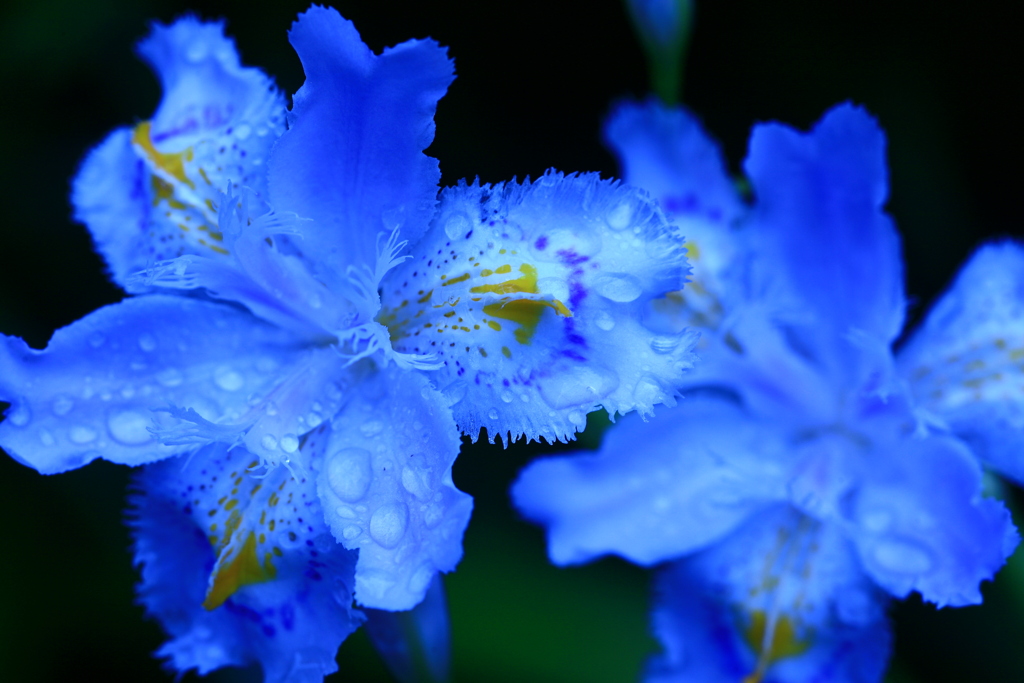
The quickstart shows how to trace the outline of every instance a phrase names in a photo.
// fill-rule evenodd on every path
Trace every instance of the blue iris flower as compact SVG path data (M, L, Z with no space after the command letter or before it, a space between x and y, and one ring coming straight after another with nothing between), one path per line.
M411 610L458 560L473 501L451 481L461 436L570 440L592 410L650 413L655 404L672 401L691 363L692 333L665 334L644 325L650 302L681 286L686 262L681 234L643 192L589 175L546 174L532 183L460 184L438 194L439 163L422 152L433 141L435 105L455 76L446 51L431 40L412 40L375 55L336 11L315 6L297 19L289 34L307 76L290 109L268 76L242 65L221 24L187 18L154 29L138 48L162 81L164 97L152 119L115 131L87 157L73 185L76 216L89 228L113 278L131 295L56 332L43 352L9 336L0 342L0 399L11 403L0 429L4 451L42 473L64 472L100 458L141 468L132 512L142 602L172 636L160 652L179 671L258 662L270 681L317 680L334 670L339 643L365 619L361 608Z
M807 134L774 123L755 127L745 168L757 200L745 208L724 171L720 153L689 114L652 103L619 107L605 131L629 181L648 188L688 234L694 281L656 306L666 332L688 325L701 330L699 358L683 403L646 423L631 416L610 430L599 452L539 460L525 469L512 492L522 513L547 527L550 558L557 564L580 563L610 552L646 566L666 562L659 576L653 623L665 650L647 668L649 681L880 681L892 640L884 612L889 599L914 592L941 607L979 603L979 582L990 579L1017 545L1017 534L1002 503L983 497L980 457L1021 480L1024 415L1021 334L1024 323L1024 249L1012 242L985 247L977 254L904 350L894 356L892 346L903 326L904 298L898 236L882 208L888 194L883 134L869 114L851 105L836 106Z

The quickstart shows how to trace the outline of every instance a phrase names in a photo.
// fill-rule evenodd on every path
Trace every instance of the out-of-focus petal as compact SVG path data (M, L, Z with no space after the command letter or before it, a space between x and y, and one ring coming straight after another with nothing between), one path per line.
M441 576L436 574L423 600L410 611L395 611L367 609L366 633L389 669L400 683L438 683L450 680L450 628L447 599Z
M678 407L662 411L649 423L630 415L609 431L599 453L574 455L537 460L524 470L512 489L513 500L522 514L547 528L549 556L556 565L583 562L604 554L617 554L645 566L692 552L720 540L751 516L772 503L785 499L785 455L780 435L762 428L737 405L714 398L685 399Z
M998 501L981 497L981 469L963 443L946 436L907 437L889 443L865 464L861 484L850 500L851 532L864 567L874 580L894 595L903 598L911 591L919 591L924 599L940 605L960 606L981 603L980 582L991 579L1016 547L1019 539L1006 508Z
M694 336L685 330L662 335L643 326L643 313L647 302L681 286L686 264L680 235L641 192L592 176L565 176L550 172L531 184L464 185L444 191L438 216L427 236L415 248L414 257L387 275L381 287L384 306L378 319L389 328L394 349L409 354L432 354L443 366L430 375L449 399L459 428L474 437L485 427L489 437L567 439L584 426L586 413L601 405L611 413L635 410L648 415L656 403L672 403L682 376L691 365Z
M651 662L646 681L769 681L773 683L816 683L822 681L872 683L881 680L889 653L890 633L882 609L884 598L863 574L850 544L836 528L823 525L782 506L745 525L727 540L691 558L669 565L658 582L658 605L654 612L655 630L666 651Z
M873 372L885 372L889 345L900 330L905 312L898 236L882 208L887 196L884 134L864 109L842 104L828 112L808 135L779 124L762 124L753 130L745 168L754 185L756 203L750 228L759 258L757 267L767 301L773 302L780 322L794 330L793 338L800 338L803 352L815 359L840 385L859 386Z
M190 253L218 259L227 255L216 209L221 193L244 186L262 197L266 188L264 163L271 145L283 129L284 99L262 71L241 66L232 41L223 35L223 25L186 17L169 26L154 25L152 35L139 45L139 53L153 66L164 88L164 97L153 119L115 132L88 156L74 182L72 196L76 217L90 229L115 281L124 286L131 275L155 263Z
M202 448L185 463L173 459L146 467L138 477L132 521L137 564L141 566L140 598L149 613L159 619L171 638L158 652L180 673L195 668L201 675L223 666L260 663L268 683L320 683L324 676L337 670L334 658L341 643L364 619L352 606L356 554L337 544L326 525L313 480L306 475L279 467L262 479L247 470L257 459L243 449L217 444ZM323 431L305 441L304 451L323 447Z
M453 66L444 49L431 40L411 40L375 55L361 40L354 26L332 9L314 6L297 19L289 37L304 66L306 81L293 98L289 129L276 144L270 163L271 200L276 209L293 212L312 221L297 246L317 266L316 275L331 288L344 280L347 266L374 267L378 235L401 225L402 237L415 242L426 229L434 209L440 172L437 161L422 152L433 140L435 107L454 77Z
M0 345L0 397L12 403L0 428L0 443L10 455L44 473L55 473L78 467L98 457L135 466L186 451L215 438L208 435L197 441L168 435L186 436L192 427L215 431L222 427L229 442L252 421L250 401L267 393L300 355L301 339L281 329L271 327L238 308L197 300L156 295L130 299L101 309L55 333L45 351L32 350L21 339L6 337ZM239 425L233 432L227 423Z
M1018 242L1007 241L984 246L975 253L898 356L899 368L920 406L949 425L952 430L971 444L977 454L990 464L1019 482L1024 482L1024 248Z
M348 548L360 550L356 574L356 598L361 605L375 609L408 610L420 602L437 573L452 571L462 556L462 537L472 509L472 498L454 487L450 472L461 443L445 399L419 374L392 367L360 382L347 408L333 421L330 443L323 461L317 464L317 490L323 502L326 519L336 538Z

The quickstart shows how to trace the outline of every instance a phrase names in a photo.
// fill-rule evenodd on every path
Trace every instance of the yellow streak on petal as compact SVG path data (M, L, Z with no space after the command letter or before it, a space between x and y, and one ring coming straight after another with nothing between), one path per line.
M250 532L238 553L229 561L221 562L214 575L202 606L207 610L213 610L220 606L241 587L273 580L276 576L276 570L271 561L269 553L265 556L265 561L261 564L257 556L257 540L255 532Z
M771 665L781 659L797 656L807 651L811 644L809 640L801 640L797 638L792 621L784 615L777 618L769 643L765 646L766 630L769 626L768 617L764 611L756 610L751 613L751 623L744 636L748 644L758 655L757 667L752 673L742 679L742 683L761 683L766 672Z
M153 144L151 137L151 122L145 121L136 125L132 134L132 143L140 149L149 161L172 177L193 189L195 186L185 173L184 162L192 159L192 152L191 148L179 153L163 153L158 151Z

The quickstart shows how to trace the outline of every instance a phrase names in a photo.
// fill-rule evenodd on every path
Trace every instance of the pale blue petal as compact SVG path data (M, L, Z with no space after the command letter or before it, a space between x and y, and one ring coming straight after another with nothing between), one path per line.
M303 64L306 80L294 97L289 130L278 142L270 163L271 198L276 209L293 212L312 221L297 246L309 260L318 264L316 275L331 287L344 279L347 266L374 267L378 235L400 225L403 238L415 241L425 230L433 212L440 175L437 161L422 154L433 138L435 105L453 79L453 66L444 49L431 40L410 40L375 56L361 40L353 25L332 9L315 6L299 17L289 37Z
M140 601L171 638L157 653L179 672L195 669L200 675L224 666L261 664L267 683L317 683L336 670L335 657L340 644L364 619L352 606L356 554L335 542L323 520L323 514L312 479L281 467L260 479L246 469L255 458L240 448L228 451L224 444L201 448L186 461L171 460L147 466L138 477L132 521L137 565L141 565ZM314 450L324 444L323 433L308 438L302 450ZM243 575L247 579L233 584L231 578Z
M349 549L359 549L355 595L361 605L375 609L409 610L421 601L436 573L452 571L462 556L462 537L472 509L472 498L454 487L450 472L461 442L444 398L419 374L392 367L359 383L348 407L333 421L330 443L323 461L315 464L318 492L323 502L326 519L335 537Z
M225 255L216 207L223 192L245 186L258 196L266 195L265 162L271 146L284 127L284 103L281 95L261 71L240 66L232 41L224 37L222 24L205 24L187 16L171 26L154 25L152 34L138 48L159 76L165 93L153 120L116 131L87 157L73 185L72 197L76 218L88 227L116 282L125 286L130 275L156 263L189 253L222 259Z
M447 600L441 576L436 574L422 602L410 611L395 611L367 609L366 633L391 673L402 683L438 683L450 680L450 624Z
M301 339L283 330L271 327L235 307L178 297L150 296L134 298L101 309L56 332L45 351L32 350L18 338L6 337L0 346L0 398L12 404L0 428L0 445L16 459L46 474L76 468L98 457L134 466L179 453L216 438L221 433L230 442L260 416L253 413L253 403L272 389L300 357ZM150 432L155 429L163 444Z
M430 376L448 398L460 430L475 437L483 427L490 437L565 440L584 426L586 413L600 406L614 414L635 410L648 415L656 404L673 402L677 387L692 363L693 335L685 331L662 335L643 326L643 312L650 301L680 287L687 271L681 237L641 191L590 175L566 177L550 171L533 183L461 186L444 191L438 215L428 234L414 248L413 257L387 275L382 284L383 309L378 319L389 328L395 350L405 353L429 355L443 366Z
M1018 242L1006 241L984 246L974 254L898 356L899 368L918 402L932 417L942 421L974 447L976 454L996 468L1019 482L1024 482L1024 319L1024 248Z
M850 502L852 534L863 564L874 580L896 597L904 597L911 591L919 591L923 598L940 606L960 606L981 603L980 582L992 579L1018 544L1018 536L1004 505L996 500L981 498L981 470L967 448L958 440L944 436L908 437L893 441L864 464L862 479Z
M583 562L604 554L617 554L645 566L698 550L716 542L766 506L786 498L785 459L780 435L752 420L740 406L712 398L692 398L646 422L629 415L609 431L598 454L578 454L537 460L526 468L512 488L513 501L523 515L547 528L549 557L556 565Z
M864 109L842 104L826 114L810 133L804 134L777 123L755 127L745 168L754 185L756 201L751 229L759 255L758 273L764 284L766 300L776 309L779 322L793 330L793 339L801 342L796 350L812 358L839 383L859 386L872 372L885 371L888 348L902 326L904 307L899 241L891 221L881 208L888 197L884 134Z
M768 614L762 607L766 585L761 582L762 574L769 573L772 559L786 561L773 545L779 542L777 522L797 519L779 510L758 528L733 536L725 548L715 548L695 557L671 564L660 574L656 588L657 598L653 616L654 630L665 651L651 660L644 679L649 683L734 683L745 679L774 683L874 683L882 679L890 649L891 633L882 611L884 600L859 573L852 552L835 535L818 536L825 543L807 563L809 569L795 595L804 597L800 603L777 606L774 657L763 636ZM760 678L746 678L758 671L759 664L765 667ZM740 567L753 569L752 576L746 576ZM767 596L770 601L784 596Z

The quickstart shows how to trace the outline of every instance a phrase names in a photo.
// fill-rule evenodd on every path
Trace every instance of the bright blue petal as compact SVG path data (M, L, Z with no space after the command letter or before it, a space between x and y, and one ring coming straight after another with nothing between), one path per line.
M1024 342L1024 248L1018 242L1006 241L984 246L974 254L899 355L898 361L901 372L921 406L973 446L977 455L1018 482L1024 482Z
M777 308L779 320L794 329L794 338L800 338L804 353L813 357L839 382L858 384L879 367L903 321L904 302L898 237L890 220L881 209L887 197L884 135L874 120L863 110L850 105L841 105L828 112L808 135L776 123L755 127L745 168L757 194L751 235L758 240L759 272L769 290L765 296Z
M691 398L672 409L661 411L649 424L629 415L608 432L599 454L579 454L536 461L524 470L512 489L513 500L523 515L547 528L550 559L557 564L583 562L610 553L647 565L692 552L718 541L768 504L785 499L786 493L780 435L763 428L736 405L712 398Z
M319 683L324 676L337 670L334 658L341 643L362 621L362 615L351 607L356 555L335 542L324 522L313 480L280 466L262 479L247 470L255 458L240 448L228 451L224 444L200 448L186 463L174 460L147 466L138 477L132 521L137 564L141 566L140 599L149 614L158 620L171 638L158 652L180 673L195 668L201 675L223 666L261 664L267 683ZM322 449L321 433L308 438L302 450Z
M433 212L440 175L437 161L422 154L433 138L435 105L453 79L453 65L442 48L431 40L409 41L375 55L363 44L353 25L331 8L313 7L298 18L289 37L303 64L306 80L294 97L289 130L278 142L270 162L271 196L275 208L312 219L313 225L305 229L299 248L320 267L315 274L331 287L344 278L347 266L374 266L378 235L400 225L403 238L415 241L425 230Z
M131 275L157 262L188 254L222 259L226 254L216 208L223 192L245 186L258 196L266 194L265 161L272 144L283 129L284 102L269 78L256 69L241 67L232 42L223 35L223 26L185 18L170 26L155 25L152 34L138 48L160 77L165 95L153 119L115 132L87 157L73 185L72 197L76 218L88 227L116 282L126 286Z
M396 351L430 355L442 365L430 376L448 398L460 430L475 437L485 427L489 437L567 439L584 426L586 413L601 405L612 414L635 410L648 415L658 403L672 403L685 371L691 366L694 337L688 331L661 335L643 326L645 305L681 285L686 265L681 237L640 191L595 177L547 173L532 184L464 185L444 191L438 215L428 234L414 248L413 257L389 273L382 284L383 309L378 319L388 327Z
M956 439L942 436L908 437L892 441L866 463L859 487L851 499L851 520L856 526L851 531L863 564L873 579L897 597L905 597L912 589L920 592L923 598L939 605L960 606L981 603L980 582L991 579L1016 547L1019 538L1006 509L999 501L981 498L981 470L965 446Z
M691 558L669 566L658 583L658 604L654 616L656 633L666 652L652 661L648 671L647 681L761 681L765 683L872 682L881 680L889 653L890 633L883 614L884 599L865 577L848 542L835 530L781 507L744 526L727 540Z
M256 419L250 400L267 394L280 380L278 373L297 361L302 339L264 323L235 307L176 297L152 296L133 298L101 309L55 333L45 351L30 350L19 338L6 337L0 346L0 398L13 403L0 427L0 445L16 459L46 474L76 468L100 456L114 462L137 465L180 453L218 437L231 441ZM199 430L198 439L184 438ZM150 430L156 430L163 445Z
M375 609L409 610L421 601L436 573L452 571L462 556L462 537L472 509L472 498L454 487L450 472L461 442L445 400L421 375L392 367L360 382L349 406L333 420L330 443L323 461L315 464L318 491L324 506L326 519L335 537L348 548L360 550L356 574L356 598L361 605Z

